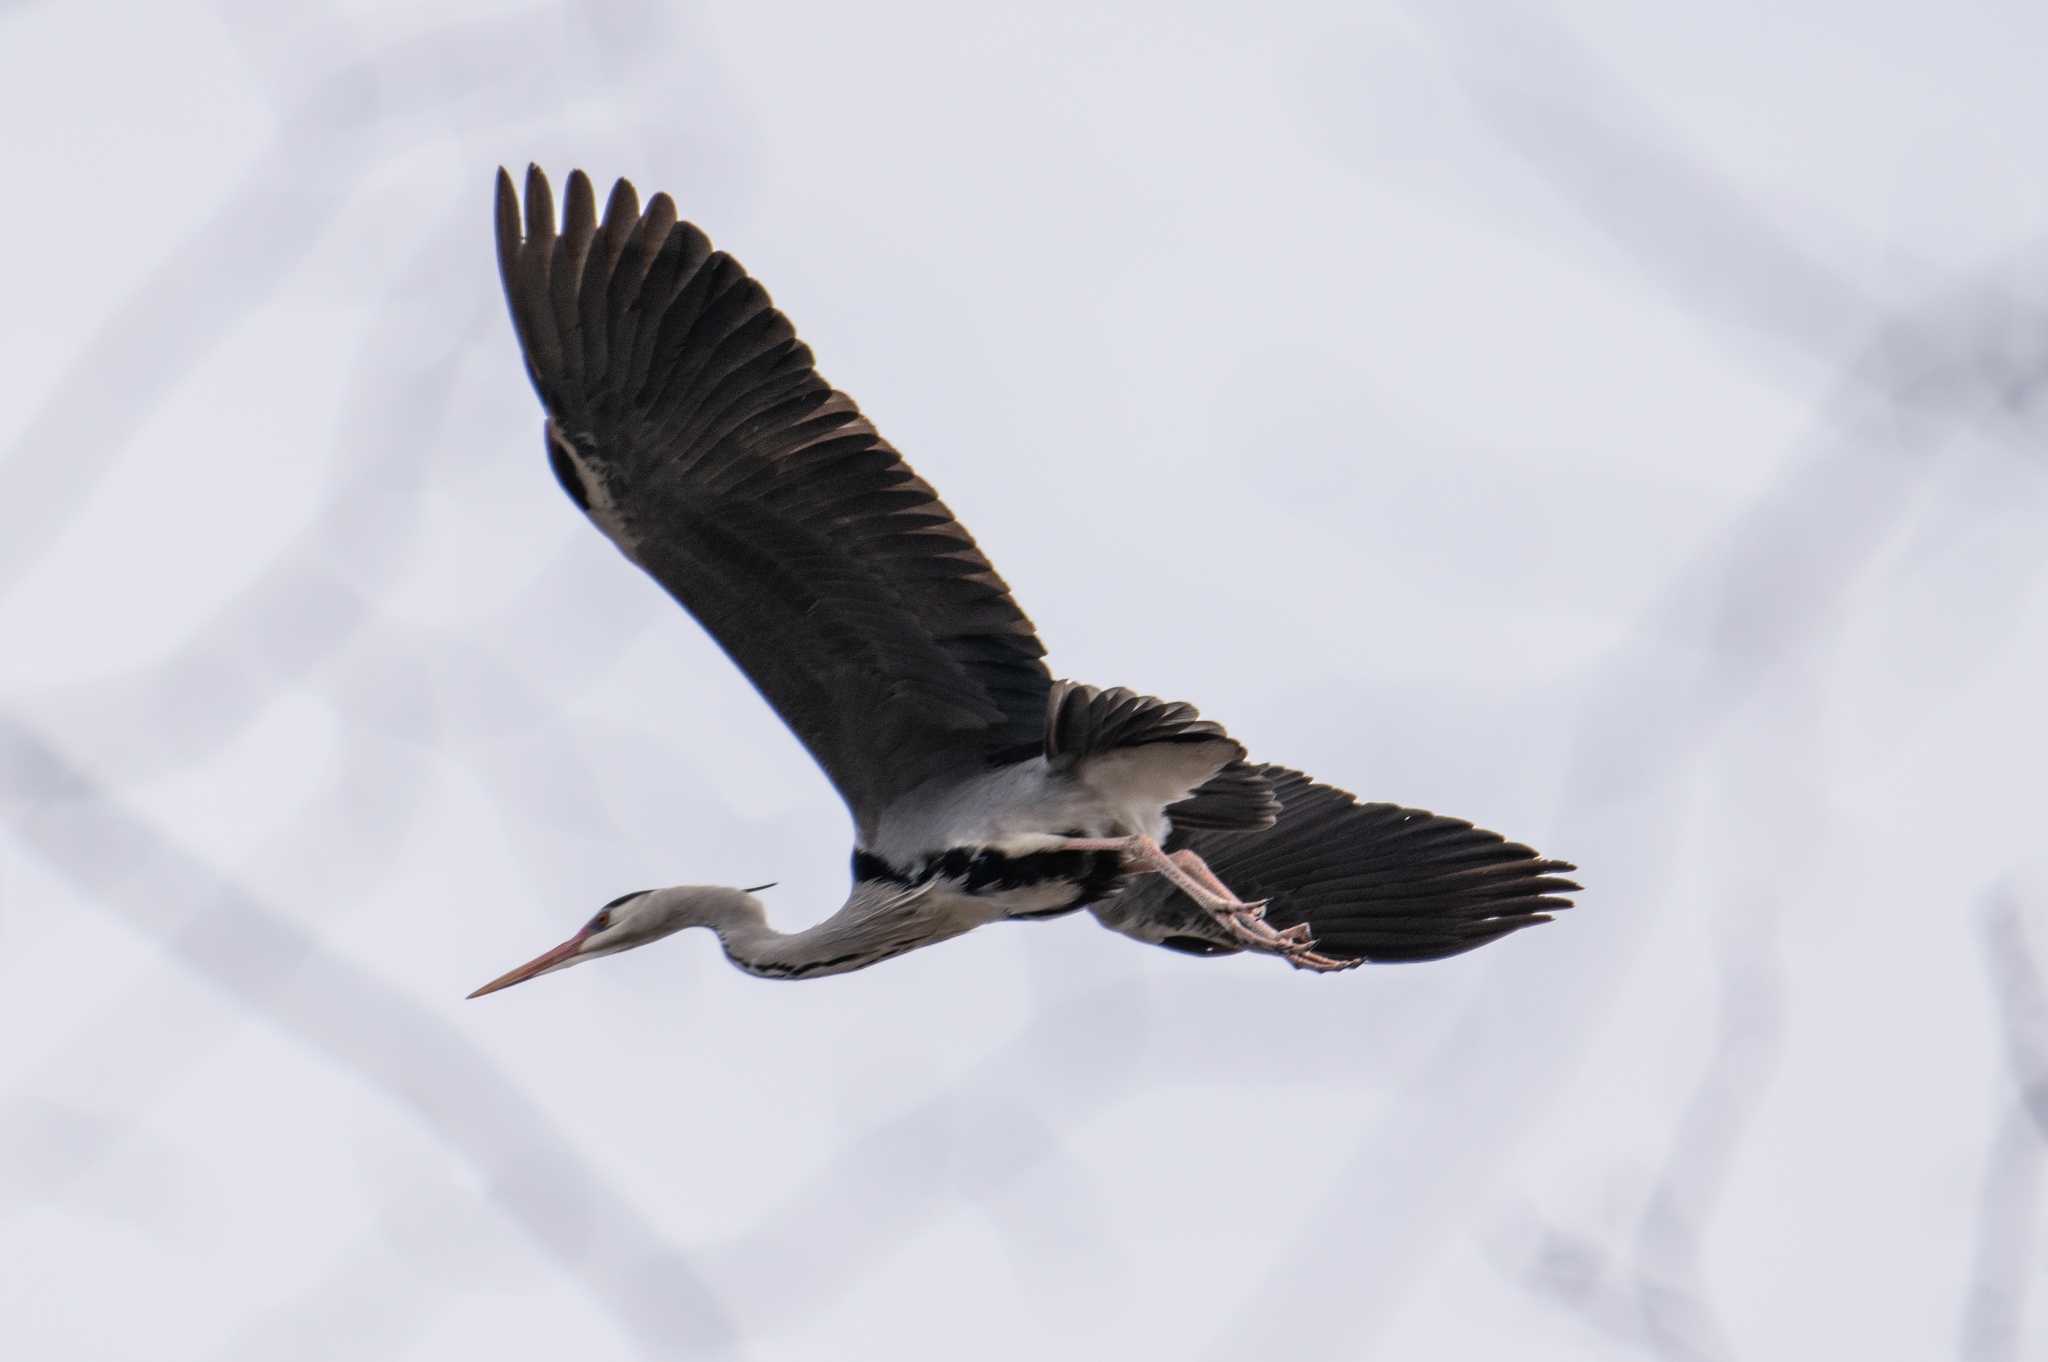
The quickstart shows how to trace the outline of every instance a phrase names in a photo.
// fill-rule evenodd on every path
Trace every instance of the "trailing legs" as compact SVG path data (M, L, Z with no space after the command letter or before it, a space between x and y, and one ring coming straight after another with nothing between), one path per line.
M1186 848L1169 854L1152 838L1135 835L1115 838L1068 838L1061 844L1066 850L1118 850L1130 872L1160 874L1193 901L1204 908L1225 931L1245 946L1283 956L1295 967L1321 972L1352 968L1363 961L1334 959L1317 953L1306 922L1280 931L1264 921L1265 901L1247 903L1230 890L1195 852Z

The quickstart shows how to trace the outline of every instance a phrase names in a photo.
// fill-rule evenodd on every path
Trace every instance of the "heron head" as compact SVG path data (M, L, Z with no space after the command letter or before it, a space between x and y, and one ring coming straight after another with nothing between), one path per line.
M772 886L764 884L748 889L707 886L683 886L634 892L618 897L597 911L579 930L561 944L475 990L468 997L475 998L575 964L641 946L691 926L721 926L737 914L761 912L753 893Z

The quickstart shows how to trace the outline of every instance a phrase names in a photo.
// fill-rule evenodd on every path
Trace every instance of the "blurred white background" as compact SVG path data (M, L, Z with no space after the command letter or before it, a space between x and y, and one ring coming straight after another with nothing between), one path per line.
M2048 1118L2042 679L2048 672L2047 12L2030 5L1223 5L13 3L0 8L0 123L9 128L0 599L0 1316L10 1358L847 1358L2020 1358L2048 1353L2040 1152ZM976 531L1069 676L1193 699L1255 748L1354 790L1476 820L1581 866L1582 906L1558 923L1449 962L1325 978L1144 950L1081 919L987 931L862 973L792 988L741 977L701 933L473 1004L461 996L635 887L777 879L771 911L800 924L839 904L850 833L831 789L718 651L562 498L498 291L488 213L493 168L529 161L664 191L767 283L821 360Z

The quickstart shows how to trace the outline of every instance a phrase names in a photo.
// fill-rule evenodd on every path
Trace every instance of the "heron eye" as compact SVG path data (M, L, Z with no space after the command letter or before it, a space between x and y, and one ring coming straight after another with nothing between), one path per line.
M625 904L644 896L651 891L641 890L624 894L604 905L590 921L586 930L593 932L605 930L611 923L613 911Z

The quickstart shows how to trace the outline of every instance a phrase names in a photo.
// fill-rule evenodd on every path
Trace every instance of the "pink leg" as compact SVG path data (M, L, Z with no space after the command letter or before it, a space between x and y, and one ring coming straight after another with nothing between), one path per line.
M1213 892L1226 897L1235 897L1232 893L1215 875L1200 856L1191 850L1184 849L1168 854L1170 859L1192 877L1204 884Z
M1306 923L1278 931L1264 922L1265 902L1247 903L1237 897L1195 852L1186 849L1168 854L1151 838L1135 836L1120 838L1067 839L1063 846L1075 850L1115 850L1122 853L1127 866L1136 873L1159 873L1192 900L1209 911L1219 925L1245 946L1281 955L1296 967L1321 972L1353 968L1363 961L1334 959L1315 952Z

